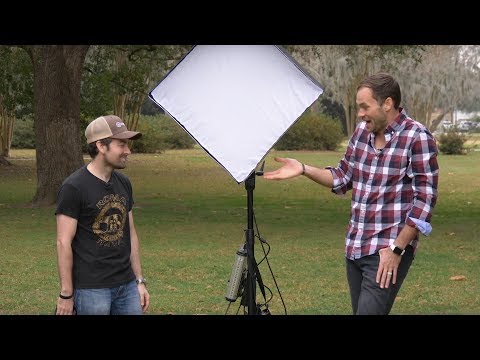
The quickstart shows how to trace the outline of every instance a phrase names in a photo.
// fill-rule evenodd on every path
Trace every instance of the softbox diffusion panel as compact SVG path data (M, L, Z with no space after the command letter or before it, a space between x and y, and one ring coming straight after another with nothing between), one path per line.
M322 94L323 90L281 47L271 45L199 45L193 48L165 77L150 93L149 97L177 121L197 142L215 160L239 183L245 180L255 169L260 161L280 138L312 103Z

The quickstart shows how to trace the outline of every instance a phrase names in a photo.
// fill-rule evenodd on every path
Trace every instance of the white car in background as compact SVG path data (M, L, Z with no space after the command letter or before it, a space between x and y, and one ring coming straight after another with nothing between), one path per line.
M442 125L441 123L442 128L446 131L450 130L453 126L453 123L450 121L442 121Z
M474 122L466 120L459 122L458 129L461 131L468 131L474 128L476 125Z

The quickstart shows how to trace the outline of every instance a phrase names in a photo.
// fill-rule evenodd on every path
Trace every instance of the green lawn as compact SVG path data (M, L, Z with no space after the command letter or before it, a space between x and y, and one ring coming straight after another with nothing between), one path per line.
M243 243L246 224L246 190L201 149L172 151L156 155L132 154L126 172L134 186L136 228L141 240L143 270L148 280L151 297L150 314L224 314L228 306L224 296L236 250ZM289 314L350 314L351 310L343 257L344 233L349 217L350 197L335 197L329 190L304 178L271 183L257 177L254 195L255 214L260 233L272 247L268 258ZM439 198L432 221L433 231L428 238L422 237L419 251L392 310L392 314L480 314L480 190L480 151L474 151L462 156L439 156L440 172ZM33 208L27 205L35 193L36 180L34 150L13 150L10 160L15 166L0 168L0 314L51 314L59 291L56 261L54 208ZM266 171L279 166L273 160L274 156L294 157L305 163L318 166L336 165L343 152L272 152L266 158ZM272 314L284 314L282 303L265 260L259 267L264 281L273 292L270 308ZM262 258L262 249L257 240L255 251L257 262ZM230 308L229 314L235 313L239 305L238 299ZM465 276L463 280L450 280L454 276Z

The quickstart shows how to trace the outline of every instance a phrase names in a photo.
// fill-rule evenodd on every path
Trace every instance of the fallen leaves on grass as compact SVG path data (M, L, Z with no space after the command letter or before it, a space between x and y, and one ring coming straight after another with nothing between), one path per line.
M458 276L454 276L450 277L450 280L455 281L461 281L466 279L466 277L462 275L456 275Z

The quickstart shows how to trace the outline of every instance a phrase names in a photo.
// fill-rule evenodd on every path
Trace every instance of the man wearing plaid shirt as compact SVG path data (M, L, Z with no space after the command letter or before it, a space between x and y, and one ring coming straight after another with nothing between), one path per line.
M423 125L410 118L400 106L401 94L399 84L387 73L378 73L363 80L358 87L356 100L360 122L350 140L345 155L336 168L330 167L323 169L303 164L292 158L274 158L285 165L275 171L263 173L266 180L281 180L303 175L320 184L331 188L335 194L342 195L352 189L352 202L351 218L347 229L345 250L347 279L349 284L353 314L389 314L397 294L413 260L418 243L419 232L427 237L431 231L430 221L437 198L438 175L439 171L437 160L438 151L434 137Z

